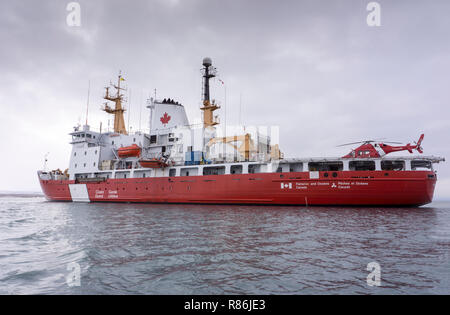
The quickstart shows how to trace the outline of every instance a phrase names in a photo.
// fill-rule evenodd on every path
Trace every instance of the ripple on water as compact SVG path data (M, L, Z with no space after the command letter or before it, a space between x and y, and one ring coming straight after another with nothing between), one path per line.
M101 293L194 294L307 294L436 293L450 293L450 282L448 278L450 239L450 207L446 205L423 208L394 209L371 208L330 208L228 206L54 203L28 198L0 198L0 279L2 286L0 293L45 294ZM382 286L378 288L367 287L367 263L377 261L382 269ZM68 264L76 262L81 267L81 287L69 287L65 279L69 275Z

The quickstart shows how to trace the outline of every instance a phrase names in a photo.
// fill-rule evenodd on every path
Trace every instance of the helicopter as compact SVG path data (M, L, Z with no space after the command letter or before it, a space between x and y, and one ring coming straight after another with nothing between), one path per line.
M417 150L421 154L423 153L423 149L421 145L425 134L421 134L420 138L413 144L408 143L408 144L400 146L392 146L386 143L395 144L402 144L399 142L386 141L384 142L379 142L376 140L367 140L350 143L343 144L338 146L339 147L356 144L362 143L361 145L343 157L344 158L377 158L382 157L389 153L403 151L408 151L409 153L413 153L413 150Z

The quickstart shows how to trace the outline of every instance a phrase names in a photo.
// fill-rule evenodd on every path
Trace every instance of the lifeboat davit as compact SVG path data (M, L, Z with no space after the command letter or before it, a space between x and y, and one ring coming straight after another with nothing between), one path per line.
M163 168L168 166L169 164L163 160L159 158L153 158L151 159L143 159L139 160L139 163L142 167L147 168Z
M119 158L136 157L140 156L141 150L141 148L135 144L133 144L133 145L125 147L119 148L118 150L118 154Z

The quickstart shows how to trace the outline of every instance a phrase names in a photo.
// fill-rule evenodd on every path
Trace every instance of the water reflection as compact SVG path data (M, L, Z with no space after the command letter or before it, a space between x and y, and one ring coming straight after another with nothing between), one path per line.
M2 203L1 224L0 263L9 267L0 274L0 278L8 293L14 290L24 293L111 293L184 294L299 294L314 293L327 294L342 293L449 293L448 268L450 207L446 205L418 208L360 208L199 205L103 204L81 204L15 200ZM67 262L77 261L82 268L81 287L68 287L65 280ZM377 261L382 269L382 286L378 288L367 287L367 263ZM6 211L5 206L15 210Z

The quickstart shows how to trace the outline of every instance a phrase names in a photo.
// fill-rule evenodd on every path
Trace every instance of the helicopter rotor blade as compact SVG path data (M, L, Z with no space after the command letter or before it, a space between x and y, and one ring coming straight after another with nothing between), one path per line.
M377 139L365 140L364 140L356 142L349 143L343 144L336 146L339 147L346 146L355 144L364 143L364 144L369 143L376 142L387 138L375 138ZM383 141L383 143L399 144L403 144L403 142L393 141Z
M339 147L346 146L356 144L363 143L366 141L360 141L356 142L343 144L336 146Z

